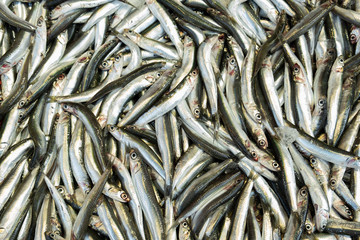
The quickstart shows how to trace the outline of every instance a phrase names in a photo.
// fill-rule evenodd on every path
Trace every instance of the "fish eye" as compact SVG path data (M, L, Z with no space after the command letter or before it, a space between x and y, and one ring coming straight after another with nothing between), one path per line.
M63 107L65 110L68 109L68 105L64 104Z
M60 74L57 79L59 80L63 80L65 78L65 74Z
M90 192L90 190L85 190L85 194L88 195Z
M312 157L310 160L310 162L313 166L314 165L317 163L316 159Z
M127 200L128 199L128 195L126 193L122 193L121 196L121 197L123 200Z
M22 119L23 117L23 113L20 113L19 115L19 119Z
M306 196L307 195L307 191L304 189L302 189L300 193L302 197L303 196Z
M347 215L351 216L352 214L352 212L348 209L345 211Z
M332 49L328 50L328 53L331 55L335 54L334 53L334 51L335 50Z
M341 64L344 63L344 59L342 58L340 58L339 61Z
M325 104L325 100L323 99L319 99L318 103L320 107L323 107Z
M188 227L187 221L186 223L185 221L182 223L183 227Z
M335 179L331 179L330 184L332 185L330 186L335 186L336 182L336 180Z
M50 238L55 239L55 234L54 233L50 233L49 236Z
M277 169L279 166L280 165L276 162L274 162L273 161L272 166Z
M107 67L108 63L107 65L107 62L103 62L102 65L103 67Z
M230 64L233 64L231 65L235 64L235 59L233 57L230 62Z
M59 193L62 193L60 194L64 193L64 189L61 187L58 188Z
M22 99L19 103L19 106L20 108L24 106L25 105L25 101L23 100Z
M115 130L115 126L111 125L110 127L109 125L109 129L111 132Z
M197 71L195 69L192 73L192 75L196 75L197 73Z
M312 228L313 227L309 224L306 224L305 226L306 230L310 231Z
M256 112L255 117L257 120L261 120L262 118L260 114L258 112L257 114Z
M200 111L197 107L195 110L194 108L194 112L195 116L199 116L200 115Z
M159 72L155 75L158 77L162 76L161 75Z
M257 155L255 151L252 151L251 154L252 157L255 158L257 157Z
M120 59L120 56L116 56L115 58L115 62L116 60L117 62L120 61L121 57Z
M137 158L137 154L134 152L132 152L130 156L132 159L136 159Z
M237 179L236 182L237 184L241 182L241 179Z
M259 145L262 146L262 147L266 145L266 141L262 139L261 138L258 142Z
M323 224L321 227L321 229L325 229L326 225L327 224Z
M294 68L294 72L297 73L299 72L299 67L295 66Z
M356 38L355 34L351 34L350 36L350 40L355 40Z

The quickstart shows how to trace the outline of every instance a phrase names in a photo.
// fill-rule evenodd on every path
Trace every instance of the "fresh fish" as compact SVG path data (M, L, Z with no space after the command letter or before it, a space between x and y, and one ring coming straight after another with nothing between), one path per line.
M360 14L360 0L329 1L303 0L45 0L2 0L0 4L0 239L58 239L113 240L240 239L358 239L360 232L360 102Z

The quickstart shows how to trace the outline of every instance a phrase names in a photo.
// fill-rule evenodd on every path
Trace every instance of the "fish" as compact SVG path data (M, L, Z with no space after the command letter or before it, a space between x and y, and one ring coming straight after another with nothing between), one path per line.
M4 0L0 2L0 239L132 240L249 239L354 239L360 235L360 102L360 46L359 35L360 4L351 1L233 0Z

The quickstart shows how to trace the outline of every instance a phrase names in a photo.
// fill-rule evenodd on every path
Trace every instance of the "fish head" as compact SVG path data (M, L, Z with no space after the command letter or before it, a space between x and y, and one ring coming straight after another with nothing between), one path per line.
M117 201L125 203L130 201L131 200L128 194L124 191L115 186L113 186L108 189L107 190L108 196L113 199Z
M179 226L179 238L181 235L181 239L191 239L191 229L187 221L186 220L182 222L181 222Z
M321 98L320 97L317 103L318 107L323 110L324 109L326 109L327 105L327 99L324 97Z
M267 149L268 145L268 142L264 132L263 129L259 128L255 130L254 133L256 140L257 144L260 148L264 150Z
M332 204L335 210L343 217L349 220L351 220L353 219L353 215L352 212L346 204L340 199L335 199L337 200L333 200Z
M37 21L36 25L38 26L36 27L42 27L45 22L44 17L42 16L40 16Z
M90 50L86 52L80 56L77 60L77 62L82 63L88 63L86 62L90 61L91 58L94 52L94 50Z
M102 130L103 129L107 126L107 115L101 113L97 118L97 120ZM109 130L109 127L108 128Z
M59 192L61 196L65 199L67 194L65 187L61 185L57 186L56 187L57 191Z
M19 102L18 104L18 108L21 109L23 108L29 104L29 99L26 97L22 97Z
M199 75L199 69L198 68L194 69L187 77L186 80L193 86L196 80L198 79Z
M110 70L113 64L113 60L111 59L106 59L108 60L104 60L100 65L99 68L104 71L106 71Z
M297 63L295 63L292 69L293 71L293 78L295 82L305 84L306 82L305 74L301 66Z
M15 65L17 64L15 63L13 63L5 61L1 63L0 66L0 74L3 74L7 72Z
M310 165L311 167L316 168L318 166L318 162L317 158L311 155L309 159Z
M107 125L108 130L111 134L111 132L115 132L117 129L118 128L114 125Z
M313 223L310 219L306 219L305 224L305 230L307 234L311 234L315 231L315 227Z
M191 47L195 45L195 44L191 37L190 37L186 35L185 34L184 41L184 47Z
M262 120L263 118L261 114L257 109L253 109L252 113L255 121L260 124L262 123Z
M73 106L68 103L65 102L61 104L62 109L67 112L76 116L78 116L77 110L76 107Z
M196 119L199 119L201 115L201 111L200 106L199 104L195 104L195 107L193 109L193 114Z
M344 70L344 64L345 62L343 56L341 56L343 55L339 56L336 60L334 64L334 68L333 68L335 71L336 72L342 73Z
M256 151L258 156L259 162L267 168L272 171L276 171L277 172L281 170L280 164L276 161L272 155L266 151L260 149L256 149L258 150Z
M122 53L118 53L114 58L115 63L117 63L121 61L123 54Z
M141 38L141 35L130 29L124 29L123 32L125 35L133 41L135 42L139 42Z
M276 160L273 159L269 162L271 162L271 166L270 170L278 172L279 171L281 171L281 168L279 164Z
M232 55L231 55L228 60L227 63L228 63L227 66L227 70L229 75L232 76L238 71L238 67L235 57Z
M53 83L53 88L55 89L59 92L61 92L63 85L64 82L66 78L66 75L63 73L59 75Z
M62 227L58 219L54 217L50 217L49 219L49 223L50 227L49 225L50 232L52 232L56 235L61 235L61 231Z
M46 240L63 240L66 238L63 238L60 234L60 233L52 231L47 231L46 230L45 235Z
M137 151L136 153L135 149L131 149L129 153L130 165L130 169L132 173L137 173L140 169L141 168L140 157L139 158Z
M69 31L65 30L64 31L60 33L57 37L57 41L64 45L67 44L68 40L68 32Z
M248 152L250 153L252 160L257 161L259 161L259 157L256 151L254 150L256 149L248 148Z
M233 189L234 188L240 184L242 185L244 183L245 177L243 174L237 173L235 174L231 177L232 179L229 183L225 185L224 189L229 190Z
M351 29L350 35L349 37L351 44L355 44L359 41L360 35L360 28L359 28L355 26L354 25Z
M302 208L306 205L307 205L309 194L307 186L303 186L298 192L297 199L297 204L298 208Z
M351 90L353 87L355 83L355 81L354 76L350 76L346 78L343 84L342 88L343 92L345 90Z
M347 159L345 164L348 168L349 167L357 169L360 169L360 160L358 156L353 156L355 157L351 157Z
M314 204L315 214L315 224L316 228L319 232L323 232L327 224L329 217L329 211L325 209L320 207L318 204Z

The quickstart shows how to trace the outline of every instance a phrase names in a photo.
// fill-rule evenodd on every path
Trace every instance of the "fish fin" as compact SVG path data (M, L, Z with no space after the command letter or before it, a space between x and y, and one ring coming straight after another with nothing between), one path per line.
M177 227L180 223L179 219L178 219L176 220L175 220L173 224L168 228L168 232L170 232L172 230L176 229Z
M219 139L219 135L220 121L219 114L217 113L213 116L214 132L214 142Z
M49 96L48 98L48 102L53 103L53 102L57 102L57 97L55 96Z

